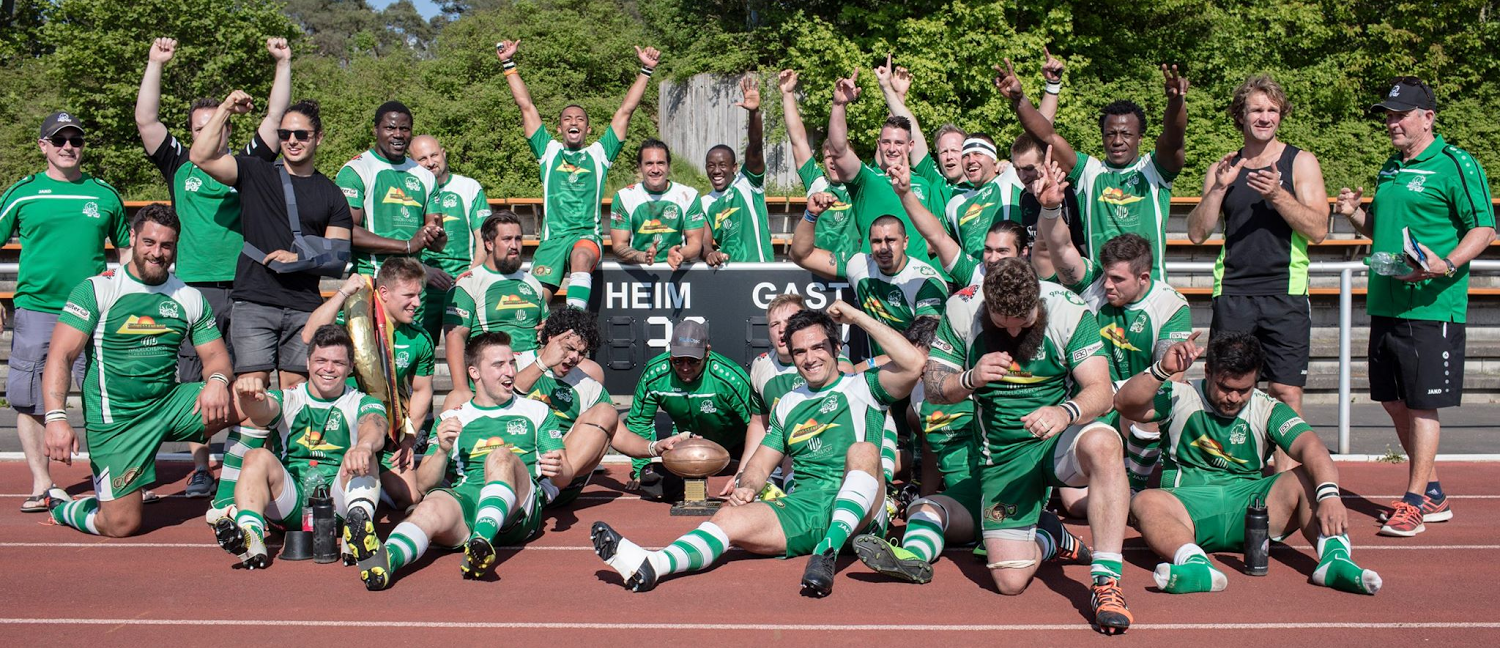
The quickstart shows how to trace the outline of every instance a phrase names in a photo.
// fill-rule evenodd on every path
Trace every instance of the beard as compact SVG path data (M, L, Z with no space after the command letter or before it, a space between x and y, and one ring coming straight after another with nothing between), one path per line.
M519 270L522 264L522 261L519 255L512 257L505 257L500 259L497 263L497 267L500 273L505 274L511 274Z
M136 263L134 269L138 274L140 280L147 284L156 285L165 281L168 275L168 271L165 264L160 266L154 264L140 263ZM166 265L170 265L169 261Z
M1044 343L1048 318L1048 314L1044 303L1038 303L1036 321L1030 326L1023 328L1018 336L1013 336L1004 329L995 325L988 317L984 318L984 335L987 349L991 352L999 351L1008 353L1016 364L1023 364L1033 358Z

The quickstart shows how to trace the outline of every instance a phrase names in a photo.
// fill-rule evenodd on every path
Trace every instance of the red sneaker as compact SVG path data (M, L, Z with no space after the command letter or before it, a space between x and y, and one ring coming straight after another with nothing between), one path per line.
M1424 494L1422 504L1419 508L1422 514L1422 522L1443 522L1452 519L1453 513L1448 503L1446 496L1439 500L1435 500ZM1378 517L1378 521L1384 523L1391 517L1391 511L1383 511ZM1392 502L1393 509L1396 503Z
M1378 533L1385 536L1408 537L1414 536L1425 531L1422 510L1401 500L1395 503L1393 511Z

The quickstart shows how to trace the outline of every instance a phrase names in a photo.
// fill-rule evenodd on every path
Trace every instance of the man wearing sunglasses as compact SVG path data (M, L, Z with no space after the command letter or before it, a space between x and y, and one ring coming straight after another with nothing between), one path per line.
M44 512L47 495L66 500L66 493L52 484L43 442L41 381L53 331L71 289L89 277L106 270L105 240L116 248L122 264L129 260L130 234L123 203L113 187L81 171L85 135L80 118L66 112L54 112L43 120L37 145L47 160L47 171L27 176L8 188L0 199L0 240L7 241L19 233L21 248L14 300L15 317L6 388L7 401L18 412L17 429L33 480L31 495L21 505L22 512ZM84 364L81 355L71 368L75 382L82 385Z
M161 173L167 185L171 202L182 224L175 276L200 292L209 302L232 359L234 350L228 334L233 304L230 295L237 266L223 261L238 256L245 240L241 229L240 193L213 178L191 163L188 147L177 139L160 119L162 68L175 57L177 40L159 37L151 44L135 107L135 119L145 153ZM275 63L275 74L266 113L243 152L270 162L276 160L276 130L291 99L291 52L284 38L269 38L265 47ZM214 493L214 479L209 470L209 446L190 442L195 465L184 494L188 497L208 497ZM187 128L195 140L221 101L206 96L193 101L189 108ZM202 363L193 346L185 342L179 350L178 380L189 382L201 379ZM224 129L218 146L228 154L231 129ZM232 489L223 499L232 502ZM230 435L238 438L237 428Z

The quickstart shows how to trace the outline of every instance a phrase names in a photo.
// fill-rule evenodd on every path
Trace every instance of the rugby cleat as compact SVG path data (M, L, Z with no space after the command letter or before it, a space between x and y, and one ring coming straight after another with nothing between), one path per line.
M367 559L359 564L360 576L368 591L378 591L386 589L393 579L393 571L390 567L388 553L382 544L375 553Z
M1125 634L1133 619L1126 604L1117 579L1100 576L1095 578L1091 588L1091 605L1094 615L1094 623L1097 630L1106 635Z
M757 496L758 501L769 502L784 497L788 494L768 479L766 484Z
M1079 536L1074 535L1065 528L1056 514L1049 511L1043 511L1038 521L1038 530L1046 532L1054 539L1055 549L1053 554L1046 562L1058 564L1081 564L1086 565L1092 563L1092 552Z
M269 557L262 537L252 529L239 525L233 520L226 517L218 520L214 526L215 535L219 545L229 553L236 556L247 569L263 569L269 566Z
M595 553L618 573L623 580L623 586L634 592L648 592L656 586L658 577L646 551L623 537L606 523L597 520L591 528L590 537Z
M811 555L801 580L802 594L816 598L822 598L831 595L836 567L837 550L829 549L823 553Z
M473 537L464 545L464 559L460 566L463 578L474 580L481 579L490 574L496 562L496 552L489 540L482 537Z
M896 546L873 534L862 534L854 539L853 544L856 555L867 567L881 574L912 583L923 584L930 582L933 574L932 565L904 548Z
M370 517L363 507L350 507L347 515L343 537L348 551L353 557L356 563L362 563L370 558L380 549L381 545Z

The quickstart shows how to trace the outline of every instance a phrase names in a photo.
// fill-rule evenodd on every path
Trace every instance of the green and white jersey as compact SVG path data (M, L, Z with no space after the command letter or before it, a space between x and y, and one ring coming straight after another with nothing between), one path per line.
M1155 263L1152 273L1153 279L1164 280L1165 238L1170 206L1172 184L1179 173L1165 170L1151 152L1138 158L1131 164L1117 169L1098 159L1079 153L1077 163L1068 176L1068 182L1077 196L1088 244L1088 258L1099 258L1098 252L1108 240L1125 233L1138 234L1151 243Z
M490 330L503 330L511 336L513 352L525 352L537 348L537 327L548 313L540 283L530 274L519 270L510 274L502 274L483 264L458 278L450 292L449 305L444 317L444 327L464 327L469 329L469 339Z
M358 420L369 414L375 414L384 421L387 409L378 399L347 386L337 398L326 400L318 397L309 391L309 385L306 381L291 389L269 391L270 396L280 404L280 412L269 427L272 432L267 441L267 449L277 456L285 466L303 468L313 461L318 462L320 470L326 467L336 471L346 451L358 443Z
M770 228L764 193L764 175L751 173L741 168L731 185L723 191L714 191L702 197L702 209L720 251L728 255L731 262L774 262L774 252L771 245Z
M842 374L832 383L816 390L804 384L783 396L770 414L769 428L761 444L791 457L793 470L797 476L797 488L828 492L837 491L843 481L847 450L856 442L881 444L887 408L898 400L887 394L878 381L878 370L857 374Z
M857 253L838 270L837 276L848 280L854 288L856 298L861 308L882 323L899 331L905 331L918 316L941 317L943 302L949 296L945 282L935 269L924 261L908 257L906 264L893 275L885 275L879 268L873 258L863 253Z
M1311 427L1289 406L1256 388L1236 416L1222 416L1214 410L1205 393L1205 382L1201 379L1187 383L1165 382L1154 398L1153 409L1162 434L1162 486L1170 487L1218 484L1247 479L1260 479L1267 462L1277 447L1289 452L1294 441L1303 433L1311 433Z
M860 241L864 236L859 231L848 190L844 185L831 183L815 160L810 159L797 169L808 197L816 193L829 192L836 197L835 203L823 212L815 225L815 247L829 251L838 260L846 259L860 250Z
M521 459L534 479L541 478L536 460L540 454L564 449L563 440L564 429L549 407L537 401L514 396L505 403L494 407L479 406L471 400L459 408L441 413L440 420L456 418L464 425L448 454L445 478L451 488L478 501L479 493L485 483L485 462L490 452L511 452ZM438 425L434 425L425 455L430 457L442 452L436 437Z
M923 382L918 380L911 395L911 406L918 415L922 433L935 457L938 469L943 476L969 476L977 464L979 453L979 425L976 416L976 406L972 397L953 404L934 404L927 401Z
M436 187L436 180L432 173L409 158L388 160L372 149L355 156L340 169L335 181L347 198L350 208L363 210L363 227L375 235L401 240L409 239L423 226L428 203ZM355 272L372 277L383 260L390 256L408 256L354 251ZM412 255L420 255L420 251L414 251Z
M982 288L983 281L986 273L986 269L981 259L961 250L951 263L944 266L944 270L951 279L951 283L956 287L967 287L972 286Z
M441 215L441 223L447 235L447 244L441 252L422 251L422 259L424 263L455 276L469 269L477 232L485 220L492 212L485 193L478 181L465 176L450 174L449 179L437 187L432 199L428 202L427 211Z
M581 414L599 403L608 403L612 405L612 401L603 384L595 380L581 369L576 366L561 378L555 377L550 369L544 372L531 388L526 398L546 404L564 427L571 427Z
M683 244L688 231L703 228L705 221L698 190L692 187L669 181L667 187L660 193L649 191L643 183L635 183L617 191L612 199L611 216L611 230L627 230L630 234L630 247L639 251L647 251L656 243L657 253L654 262L666 262L671 247Z
M956 193L947 203L944 209L944 224L950 235L959 242L964 252L977 257L983 253L985 236L992 225L999 220L1009 220L1019 223L1023 222L1020 205L1024 187L1013 167L1008 166L1003 173L976 188Z
M761 414L769 414L784 395L806 384L794 365L782 363L774 352L767 352L759 355L752 361L750 369L750 380L754 391L759 397L757 404Z
M1062 286L1048 282L1040 282L1040 296L1047 315L1043 342L1030 358L1013 358L1008 375L977 390L973 396L977 403L979 420L986 437L981 456L986 465L993 465L992 456L1015 444L1042 442L1024 428L1020 418L1042 407L1061 405L1069 396L1072 388L1071 371L1091 357L1104 355L1096 319L1082 299ZM930 360L960 372L974 367L982 356L993 351L1015 352L1009 348L994 348L994 341L1001 338L985 308L982 292L972 287L960 291L948 300L944 317L930 351Z
M154 286L140 282L125 267L79 282L64 305L58 322L91 336L85 350L87 369L82 386L86 422L90 427L128 421L157 406L156 401L177 385L177 351L185 340L196 346L221 338L211 308L200 292L169 274L165 282Z
M571 150L559 143L543 128L539 128L528 138L532 151L538 161L544 196L544 216L542 225L541 240L547 240L554 236L600 236L601 203L609 169L623 146L612 128L606 128L602 137L594 143L581 149Z
M1066 286L1080 295L1094 312L1100 329L1099 334L1111 363L1111 379L1121 382L1145 370L1163 355L1170 346L1188 339L1192 332L1190 308L1184 297L1166 282L1152 279L1144 295L1123 307L1112 306L1106 299L1103 275L1096 263L1090 263L1079 283Z
M431 337L425 330L414 324L400 324L388 318L388 325L394 327L392 334L396 368L396 384L410 388L413 378L417 376L430 376L434 374L435 364L435 345ZM340 311L335 319L335 324L342 326L346 324L344 312ZM349 386L357 388L357 380L351 375L347 382Z
M26 177L12 185L0 198L0 244L19 234L21 246L14 301L16 308L55 314L60 312L72 291L84 280L105 270L104 244L107 238L117 249L130 246L130 229L123 204L117 192L108 184L84 173L77 183L54 180L41 172Z

